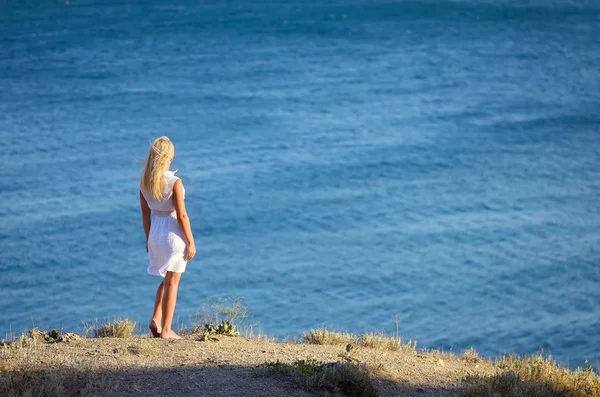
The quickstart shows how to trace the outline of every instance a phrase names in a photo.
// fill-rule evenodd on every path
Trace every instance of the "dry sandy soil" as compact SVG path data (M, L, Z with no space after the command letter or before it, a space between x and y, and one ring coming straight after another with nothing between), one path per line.
M65 342L53 343L38 342L13 352L0 354L0 370L5 374L18 363L29 368L51 369L60 367L84 369L91 374L97 387L80 391L69 390L69 392L102 396L224 396L289 396L342 395L340 391L314 388L301 378L283 374L267 375L263 364L270 362L292 363L298 360L316 360L324 363L349 361L345 346L337 346L273 342L234 337L219 336L217 341L198 341L196 336L188 336L181 340L164 340L147 337L117 338L82 338L74 336ZM489 362L475 359L465 360L448 354L426 353L408 350L392 351L356 346L351 352L352 361L366 364L373 376L373 381L381 396L447 396L460 394L464 378L469 375L487 375L495 373Z

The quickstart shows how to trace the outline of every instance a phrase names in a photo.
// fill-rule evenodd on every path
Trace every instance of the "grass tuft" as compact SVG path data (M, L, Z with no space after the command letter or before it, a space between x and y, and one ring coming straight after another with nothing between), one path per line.
M416 342L412 341L407 341L409 342L403 344L401 339L398 337L387 336L383 333L368 333L358 336L356 341L357 345L367 347L378 349L395 351L402 350L409 350L413 351L416 350Z
M117 318L104 324L100 326L94 330L94 336L99 338L108 337L127 338L133 336L136 325L136 323L128 319Z
M252 340L260 342L268 342L275 343L277 342L277 338L268 335L263 332L260 328L256 331L254 329L254 324L250 324L249 326L245 327L245 330L241 331L241 335L248 340Z
M324 327L319 329L312 329L307 333L303 333L302 337L306 343L310 344L329 345L348 345L365 347L384 350L397 351L401 350L415 352L417 346L416 342L410 341L403 343L399 336L388 336L383 333L367 333L360 335L354 335L349 333L332 331Z
M330 330L326 328L321 328L319 329L312 329L307 333L303 333L302 336L305 342L309 344L326 345L346 345L353 342L352 341L356 338L351 334L343 332L338 332Z
M504 356L494 364L501 372L493 376L487 377L476 377L465 379L470 385L464 393L465 397L487 396L522 397L600 397L600 376L594 372L592 365L588 364L585 369L579 368L573 371L556 364L551 357L539 354L521 358L515 355Z
M466 362L471 363L477 363L483 360L484 359L480 358L478 352L472 347L468 349L463 351L460 356L460 359Z

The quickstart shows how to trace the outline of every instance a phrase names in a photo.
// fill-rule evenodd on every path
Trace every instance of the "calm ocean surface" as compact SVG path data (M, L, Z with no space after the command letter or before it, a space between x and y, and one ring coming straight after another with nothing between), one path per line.
M2 143L0 227L0 335L17 334L33 325L78 331L83 321L128 316L146 325L159 279L146 274L147 261L138 198L138 176L150 139L167 134L177 146L173 168L183 180L199 252L182 279L177 310L180 323L189 323L192 312L209 298L241 296L254 315L251 321L269 335L283 337L325 325L338 330L395 332L397 315L401 335L427 347L458 351L472 346L488 357L508 352L533 353L542 348L563 364L600 363L600 3L594 0L480 1L285 0L251 1L27 1L5 0L0 3L0 136Z

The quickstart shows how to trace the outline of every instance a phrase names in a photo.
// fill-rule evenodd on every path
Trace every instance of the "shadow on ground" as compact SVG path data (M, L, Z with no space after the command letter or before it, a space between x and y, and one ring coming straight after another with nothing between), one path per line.
M221 365L214 367L195 367L132 369L94 371L91 376L93 380L84 388L80 385L69 387L68 394L74 396L90 395L123 397L142 396L188 397L193 396L227 397L248 396L284 396L294 397L317 396L345 396L340 390L319 389L309 385L301 378L296 379L288 375L265 375L256 367ZM459 396L461 389L455 387L451 389L404 383L394 383L375 379L374 383L381 396Z

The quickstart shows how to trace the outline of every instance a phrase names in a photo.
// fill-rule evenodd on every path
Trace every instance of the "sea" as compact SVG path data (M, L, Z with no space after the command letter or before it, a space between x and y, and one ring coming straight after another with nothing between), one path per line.
M159 279L149 274L138 194L141 165L152 139L168 135L177 148L172 167L182 179L198 252L181 278L175 321L181 327L192 325L205 302L239 297L252 313L245 323L253 330L280 339L301 339L302 333L319 327L352 333L383 332L417 342L417 347L460 353L471 346L484 357L544 352L564 366L600 365L600 3L596 0L220 0L25 0L0 1L0 193L0 335L7 338L35 327L77 332L91 322L127 317L138 322L140 333L146 332Z

